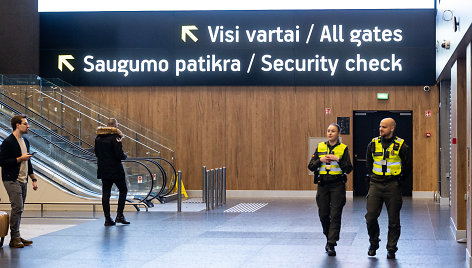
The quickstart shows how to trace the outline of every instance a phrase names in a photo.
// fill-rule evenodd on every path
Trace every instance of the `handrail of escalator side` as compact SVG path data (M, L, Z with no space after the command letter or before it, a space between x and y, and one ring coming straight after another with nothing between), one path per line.
M85 114L80 111L73 108L66 104L62 103L61 104L78 113L100 124L104 124ZM160 151L150 147L138 141L133 138L126 135L123 135L126 137L145 147L158 153L160 153ZM96 113L101 116L107 118L109 118L89 108L88 109ZM33 88L31 90L35 90L41 94L47 96L46 94ZM158 144L161 146L173 152L174 151L161 144ZM73 137L77 138L92 147L94 147L81 139L75 136ZM16 101L5 95L3 95L16 103L17 103ZM59 101L53 98L50 99L54 100L54 101L59 103ZM23 105L18 103L21 106L29 110L31 110L28 108L23 106ZM68 131L67 131L62 127L59 128L69 133ZM66 96L65 96L67 98L72 101L74 101ZM132 130L130 130L136 133L138 133L136 131ZM77 103L86 108L87 108L79 103ZM124 127L128 129L128 128L124 126L121 127ZM63 96L64 96L63 94L59 93ZM50 122L50 121L46 119L46 120Z
M37 137L40 137L50 144L54 146L64 152L78 158L93 162L95 162L98 160L95 158L96 159L85 157L71 153L68 151L58 146L52 142L40 136ZM140 161L136 160L132 160L125 159L127 160L122 160L122 162L130 162L139 164L143 166L148 172L151 178L152 178L152 173L150 169L145 164ZM153 191L154 183L152 179L151 181L151 186L148 193L147 193L143 199L138 199L139 202L143 202L145 200L152 194L152 189Z
M30 112L38 116L43 120L44 120L70 135L82 142L91 147L93 147L92 145L80 138L74 134L65 129L64 127L60 126L41 115L29 108L13 99L6 95L2 92L0 95L5 97L12 101L16 104L26 109ZM13 109L18 111L10 106L13 111ZM5 102L1 101L0 102L4 103Z
M48 143L54 146L62 151L67 153L75 157L77 157L86 160L92 161L96 161L95 157L90 158L74 154L64 149L53 142L45 138L34 131L34 130L30 129L30 131L37 135L39 137L44 140ZM161 157L136 157L134 158L129 158L126 160L148 160L148 161L153 159L162 160L169 164L176 173L176 170L172 163L166 159ZM37 120L32 119L30 121L34 122L36 124L44 130L51 130L36 121ZM17 110L6 104L4 104L1 100L0 103L6 107L14 112L19 113ZM74 147L80 148L79 146L63 138L65 142ZM56 138L61 138L61 136L54 132L50 134L55 134ZM85 150L82 151L85 152L90 155L94 155L90 152ZM7 117L9 116L0 111L0 114L5 115L3 116ZM162 167L159 163L154 163L157 164Z
M46 131L53 136L58 139L79 150L85 154L92 154L92 153L84 149L78 145L73 143L57 133L56 133L42 124L31 118L30 117L30 122L32 122L42 129ZM0 100L0 104L6 107L10 110L16 113L20 113L19 111ZM34 131L35 130L30 129L30 131L39 136L43 138L43 137ZM1 113L5 116L9 116L1 112L0 113Z
M95 158L91 158L83 156L77 155L66 150L65 150L54 143L55 142L50 141L34 132L32 129L31 132L35 133L39 137L44 140L48 143L54 146L60 150L68 154L78 158L93 162L95 162L98 160ZM132 162L137 163L141 165L148 171L151 178L152 178L152 173L148 167L143 163L139 160L127 159L126 160L122 160L122 162ZM152 193L153 187L154 187L154 183L152 179L151 180L151 186L148 193L147 194L140 202L141 202L147 199ZM145 160L146 159L142 159L140 160Z
M66 95L61 92L58 92L58 94L66 98L80 106L81 106L103 117L108 119L108 117L80 103ZM151 141L155 143L155 141L143 135L132 129L131 129L124 125L122 125L122 127L130 131L138 134L146 139ZM156 142L156 143L163 147L164 148L172 152L174 152L172 149L167 147L162 144ZM81 112L76 110L76 111L88 117L87 115L82 113ZM91 119L99 123L101 123L92 118L89 117ZM39 90L40 94L44 94L44 93L40 91ZM68 106L70 109L74 109L72 107ZM31 88L34 90L38 91L37 89ZM54 99L56 102L60 102L58 101ZM53 83L49 81L52 85ZM59 86L57 86L60 88L63 88ZM128 137L128 138L133 139L133 138ZM138 142L137 139L136 142ZM149 148L153 149L150 147L149 147Z
M50 99L56 102L60 103L66 107L67 107L72 110L100 124L105 125L104 123L100 122L95 119L68 105L64 103L62 103L57 100L53 98ZM140 142L134 138L124 135L124 137L126 137L143 146L155 152L160 154L160 150L155 149ZM109 118L108 117L97 112L91 109L88 110L90 110L105 118ZM167 149L172 152L173 152L173 150L163 145L158 143L161 146ZM130 129L125 126L122 125L121 127L128 129L135 133L137 133L136 131ZM46 94L33 88L31 90L35 90L41 94L46 95ZM146 136L144 136L138 133L138 134L144 137ZM60 95L64 96L63 94ZM150 138L145 137L148 139ZM65 97L69 98L66 96L65 96Z
M74 154L64 149L53 142L43 137L37 133L33 130L29 130L33 133L50 144L54 146L60 150L75 157L86 160L91 161L96 161L96 158L92 157L91 158ZM166 162L171 166L175 173L176 172L175 168L170 161L164 158L160 157L153 157L149 158L145 157L141 157L137 158L132 158L128 161L124 160L124 162L130 162L134 160L138 161L143 160L149 161L151 159L155 159L162 160ZM60 138L69 145L75 147L83 152L88 153L86 154L92 155L92 153L69 141L64 138L56 133L52 132L51 134L55 135L58 138ZM45 130L49 130L48 128L39 123L35 120L30 120ZM17 110L6 104L3 105L12 111L17 112ZM165 186L166 180L162 180L164 181L163 189L162 187L160 192L161 194ZM153 164L157 164L160 171L162 167L158 162ZM166 194L170 193L174 189L172 188ZM2 112L0 112L2 114L5 116L8 116ZM162 177L167 178L167 174ZM0 103L4 103L1 100ZM152 172L151 175L152 177Z
M162 160L169 164L173 170L174 171L173 173L174 181L173 186L170 182L170 185L172 185L171 189L170 187L167 192L163 193L163 191L162 190L159 196L165 196L167 195L174 190L176 183L176 179L177 179L175 175L177 172L175 168L171 162L164 158L160 157L150 157L148 158L144 158L147 159L153 159ZM139 157L137 158L132 158L134 159L145 159Z
M162 184L160 189L159 192L157 192L155 196L151 196L153 197L147 201L150 201L160 196L161 196L162 192L163 192L166 185L167 175L163 167L157 162L151 159L144 160L152 163L156 165L160 171L163 177Z
M167 179L167 174L163 168L159 163L149 160L154 159L162 160L166 162L171 166L175 173L176 172L175 168L170 161L166 159L161 157L157 157L149 158L142 157L135 159L123 160L123 162L135 162L140 164L144 166L149 171L152 179L152 173L147 166L140 162L135 160L143 160L151 162L156 165L163 175L163 184L160 190L156 195L156 197L161 195L165 188L166 183ZM71 142L64 138L60 135L52 131L48 128L44 126L40 123L33 119L29 120L33 122L37 125L44 130L48 131L49 133L62 140L69 145L78 149L87 154L92 155L92 153ZM66 150L49 140L40 135L33 130L29 130L35 134L42 139L47 143L52 145L62 151L66 153L75 157L89 161L93 161L96 162L96 158L88 157L77 155ZM5 107L14 112L19 113L18 111L9 105L4 103L5 102L0 101ZM144 200L151 195L155 183L151 179L151 188ZM165 195L171 192L175 186L175 182L174 185ZM7 117L9 116L0 111L0 113ZM5 97L9 98L8 96ZM22 106L21 104L18 105ZM62 129L61 127L58 128Z
M145 157L147 158L141 157L131 158L133 159L140 160L149 159L153 159L162 160L169 164L173 170L174 171L173 176L174 174L174 182L177 179L175 175L177 172L174 166L171 162L164 158L160 157ZM171 189L170 187L169 189L166 193L162 193L162 197L163 196L167 195L174 190L176 183L174 183Z

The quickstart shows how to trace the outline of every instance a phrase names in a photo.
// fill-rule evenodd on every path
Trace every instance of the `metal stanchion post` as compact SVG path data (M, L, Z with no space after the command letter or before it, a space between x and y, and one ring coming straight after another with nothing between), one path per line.
M210 184L210 188L209 190L211 197L210 196L211 209L214 209L215 205L214 194L215 176L215 170L213 169L211 169Z
M223 186L222 197L223 195L222 200L223 204L226 204L226 167L223 167Z
M208 211L210 210L209 187L209 177L210 171L208 170L206 170L205 179L205 194L206 210Z
M178 174L178 204L177 208L178 212L181 212L182 198L182 173L179 169Z
M218 207L219 205L219 174L219 170L217 167L215 170L215 185L214 189L215 197L215 207Z
M218 191L219 201L219 205L220 207L223 203L222 200L223 184L223 175L222 168L219 168L219 184Z
M202 202L206 202L206 186L207 188L206 183L206 166L203 166L202 169Z

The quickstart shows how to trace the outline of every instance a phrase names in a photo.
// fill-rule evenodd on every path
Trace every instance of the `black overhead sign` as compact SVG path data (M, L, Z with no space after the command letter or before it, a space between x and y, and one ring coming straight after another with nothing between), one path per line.
M311 10L289 11L251 11L99 12L40 13L40 77L58 77L76 86L140 86L163 85L367 85L426 85L435 83L435 18L434 9L418 10Z

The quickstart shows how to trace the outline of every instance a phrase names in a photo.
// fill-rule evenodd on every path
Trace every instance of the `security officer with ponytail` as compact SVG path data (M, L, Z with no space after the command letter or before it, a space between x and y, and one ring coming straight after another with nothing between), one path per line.
M384 202L388 213L388 228L387 255L387 259L394 259L401 230L400 221L400 212L402 205L402 195L401 182L411 171L412 167L410 153L408 147L402 139L393 135L397 123L391 118L386 118L381 120L379 130L381 136L375 138L369 143L366 154L368 175L370 179L366 206L367 210L365 217L369 236L370 244L368 252L368 256L376 256L376 251L379 247L379 240L380 230L378 222L378 218L381 212Z
M330 124L327 130L327 135L328 141L319 143L307 168L315 173L315 182L318 186L316 197L316 201L318 206L320 219L324 233L327 239L325 249L329 256L336 256L335 247L339 239L339 235L341 226L341 216L343 208L346 202L346 190L345 183L347 179L346 175L352 171L352 166L348 149L346 145L339 142L340 128L338 124Z

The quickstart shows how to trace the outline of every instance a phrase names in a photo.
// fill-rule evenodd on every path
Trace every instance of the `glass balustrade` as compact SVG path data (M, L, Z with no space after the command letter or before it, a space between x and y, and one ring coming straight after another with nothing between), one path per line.
M97 105L80 95L80 91L60 80L53 82L34 76L29 75L9 77L0 74L1 90L0 99L3 103L0 110L4 116L4 123L8 126L7 118L19 113L24 113L30 118L31 132L28 137L31 141L31 145L39 150L42 156L49 158L57 165L67 165L63 169L79 177L87 178L87 182L81 186L100 191L100 182L96 180L96 164L90 161L94 158L93 147L96 127L104 124L109 117L117 118L119 126L125 136L123 140L123 147L131 160L124 163L127 181L130 190L129 194L140 198L147 197L152 185L151 196L147 199L168 194L175 187L174 151L167 146L172 142L141 127L122 116ZM156 141L164 141L166 145L162 144ZM138 128L141 132L133 130ZM75 182L79 184L84 182Z

